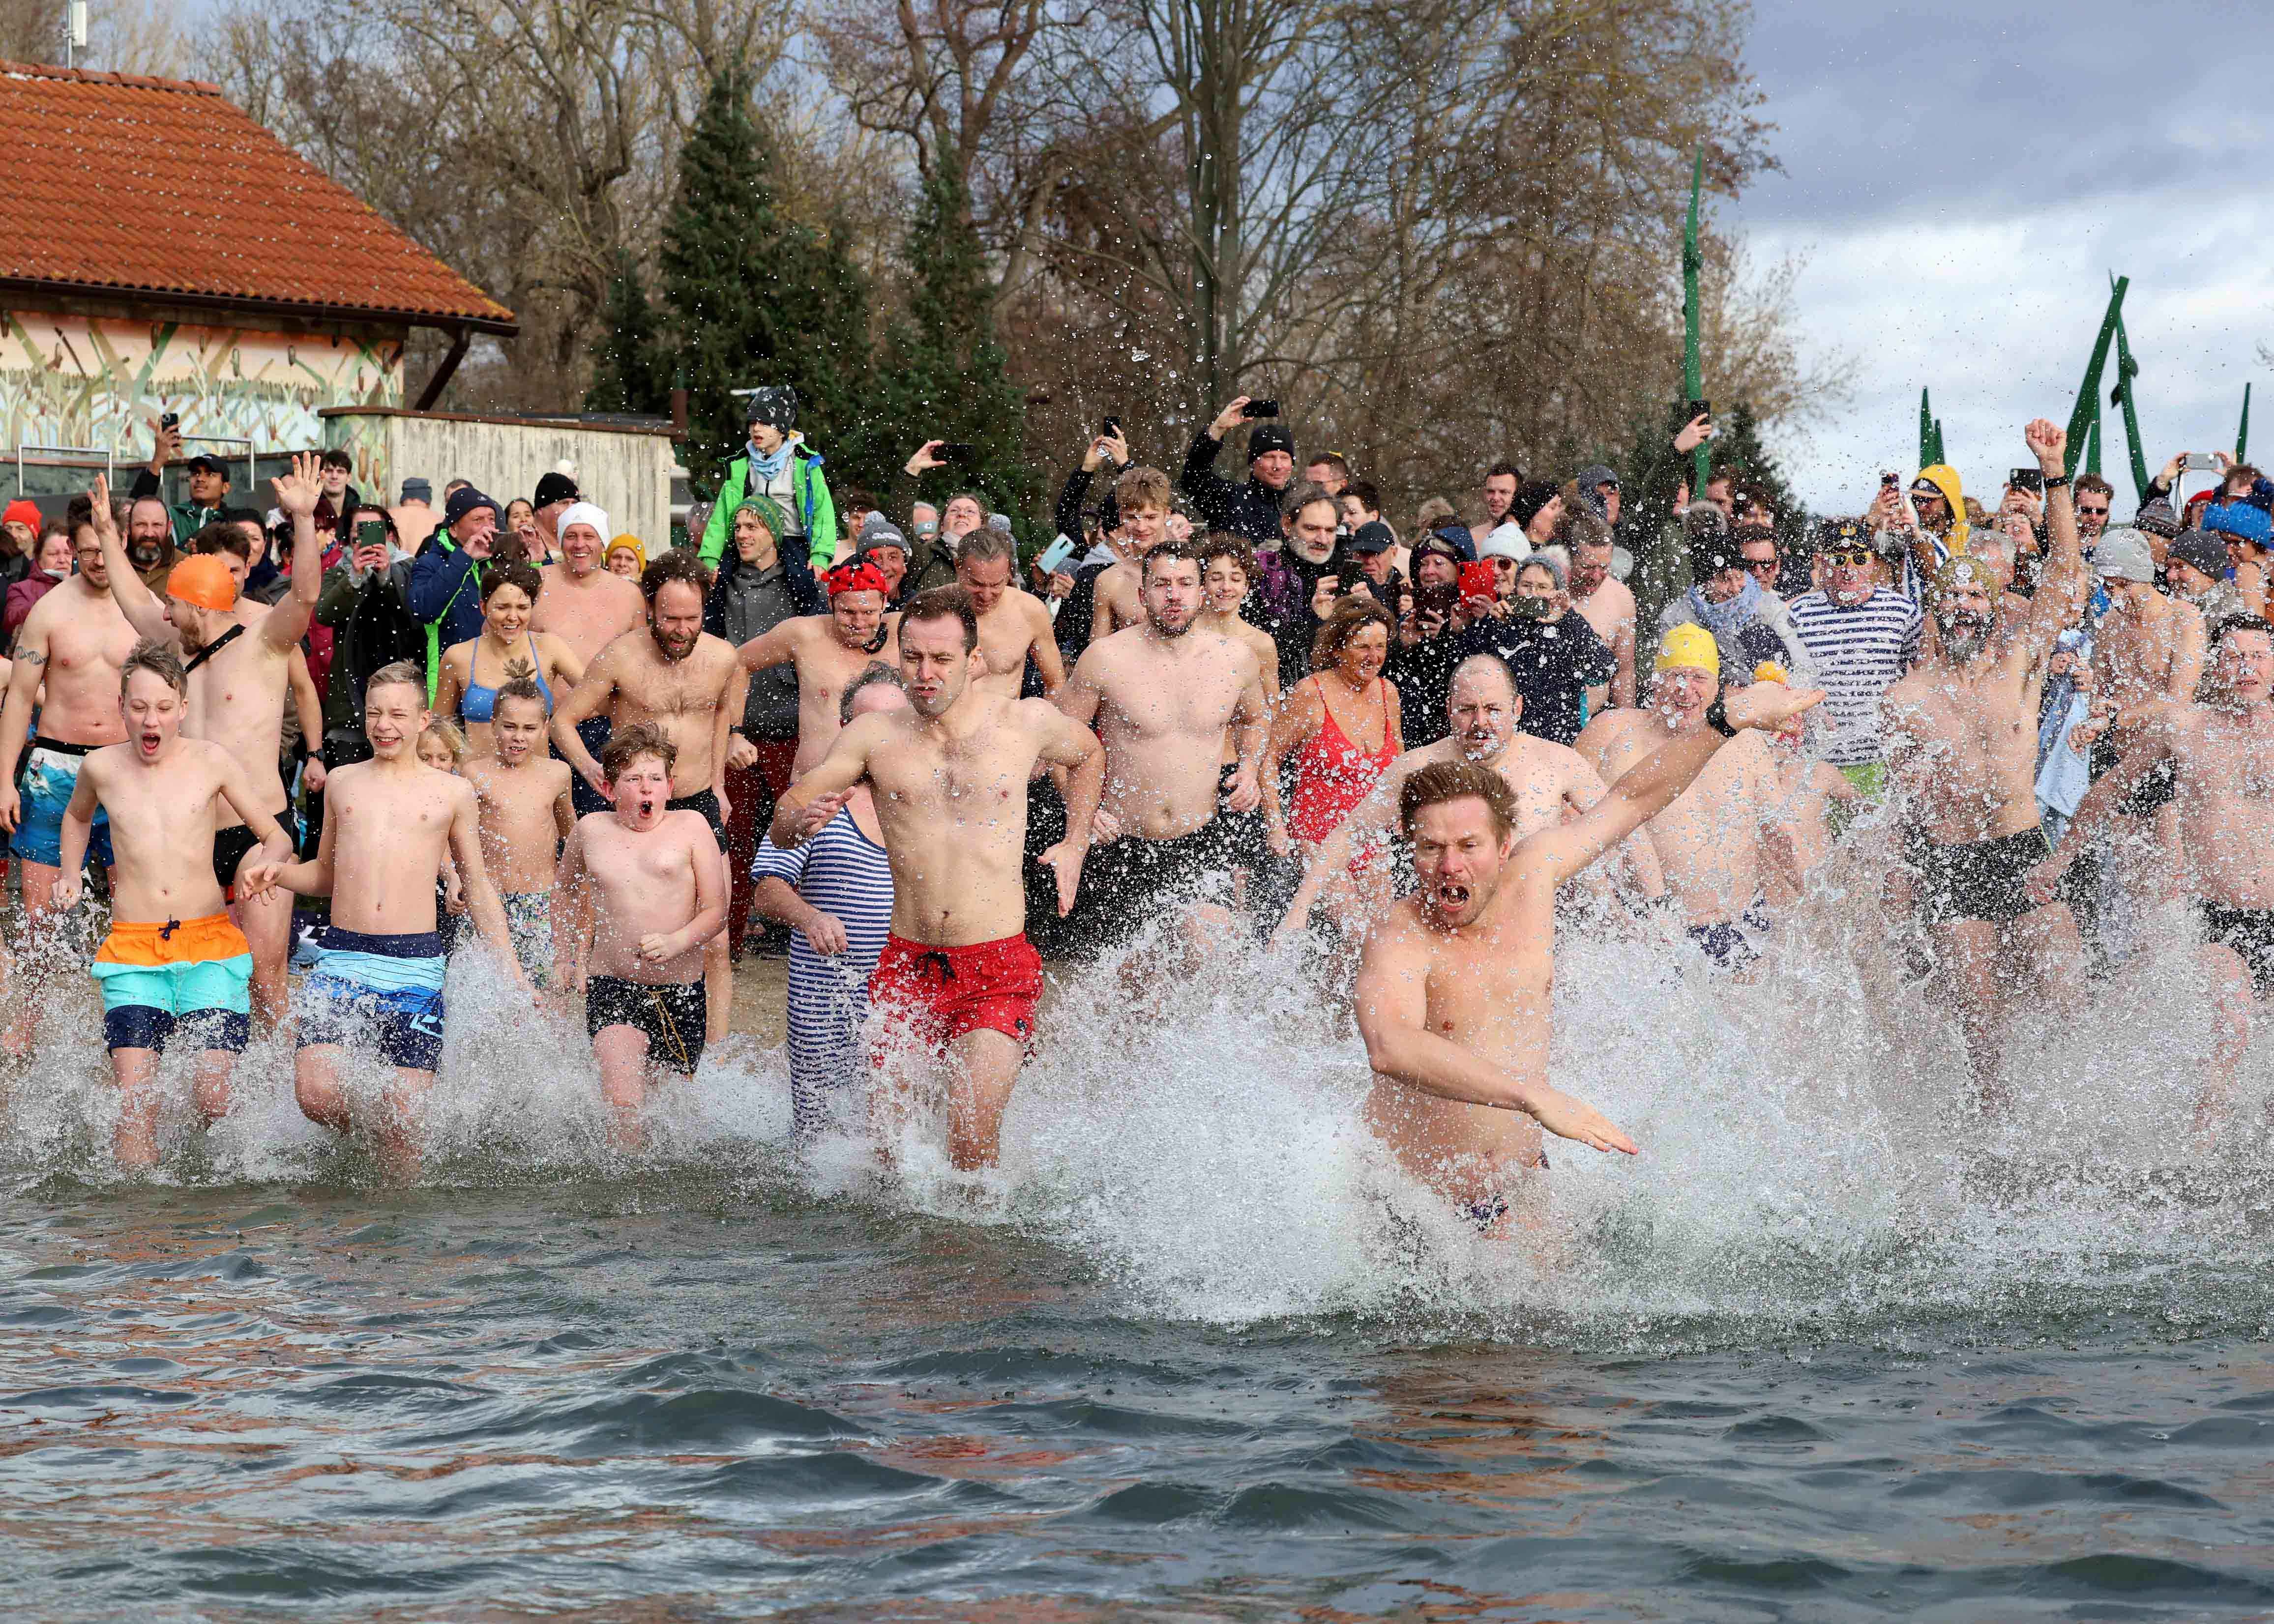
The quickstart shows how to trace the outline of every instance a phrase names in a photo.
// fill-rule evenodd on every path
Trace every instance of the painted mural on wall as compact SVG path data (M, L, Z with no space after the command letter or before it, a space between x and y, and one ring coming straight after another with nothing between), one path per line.
M323 441L319 410L331 406L400 406L403 394L400 344L320 335L292 337L247 328L104 320L9 309L0 312L0 449L33 445L110 449L120 462L139 462L148 455L151 422L167 410L179 413L184 439L251 440L259 453L309 447Z

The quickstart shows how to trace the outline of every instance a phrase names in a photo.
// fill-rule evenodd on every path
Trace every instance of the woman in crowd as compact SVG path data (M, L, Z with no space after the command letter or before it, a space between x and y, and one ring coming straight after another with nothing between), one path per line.
M1464 654L1490 651L1508 664L1524 703L1519 726L1532 735L1570 746L1587 720L1587 688L1608 681L1616 670L1615 656L1584 617L1571 611L1562 550L1551 547L1533 553L1515 568L1511 595L1495 607L1495 617L1480 622L1467 633Z
M1299 853L1306 866L1315 859L1317 846L1337 829L1402 749L1398 694L1382 676L1396 625L1390 613L1369 598L1342 598L1315 635L1310 674L1289 689L1273 723L1261 775L1266 838L1271 850L1282 856ZM1321 899L1339 929L1354 936L1371 911L1359 889L1381 854L1369 852L1351 862L1348 874L1329 877ZM1291 758L1295 775L1291 794L1284 813L1280 797L1281 767Z
M584 665L563 639L548 633L534 633L529 627L542 579L533 564L516 562L490 568L481 581L484 632L442 651L433 709L436 716L460 718L472 752L484 756L491 753L491 718L498 688L518 676L531 677L546 696L547 711L582 679Z

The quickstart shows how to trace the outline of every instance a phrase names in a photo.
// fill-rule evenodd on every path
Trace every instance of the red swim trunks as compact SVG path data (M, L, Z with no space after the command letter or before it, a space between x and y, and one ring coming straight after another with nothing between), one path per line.
M1043 986L1040 956L1022 935L964 946L930 946L890 935L869 983L872 1005L885 1016L888 1040L906 1036L937 1052L969 1032L984 1028L999 1032L1032 1049L1035 1011Z

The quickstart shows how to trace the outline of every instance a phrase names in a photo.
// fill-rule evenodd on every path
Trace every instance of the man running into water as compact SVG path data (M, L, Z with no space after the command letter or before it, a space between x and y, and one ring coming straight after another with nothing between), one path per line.
M646 604L637 583L613 574L603 566L609 532L606 514L596 505L576 501L559 513L559 558L541 569L541 586L530 621L531 630L560 637L574 653L581 669L589 669L605 647L619 636L642 629L646 620ZM608 737L609 719L604 713L585 717L576 729L588 756L596 756ZM572 779L572 802L579 814L606 810L607 802L581 777ZM545 519L545 503L539 512L540 528Z
M91 967L103 998L105 1037L120 1101L112 1147L120 1166L140 1169L156 1164L159 1060L175 1038L200 1050L192 1089L192 1105L207 1126L227 1115L232 1068L248 1041L252 951L245 936L225 912L212 857L218 797L260 840L239 882L243 891L258 892L292 855L290 836L263 808L264 797L241 763L218 742L184 736L190 680L172 648L146 640L123 663L118 705L130 739L87 755L63 816L59 872L52 898L58 910L77 906L97 808L107 815L116 859L111 884L111 928Z
M2218 1037L2195 1115L2195 1132L2208 1140L2232 1109L2236 1076L2254 1026L2253 992L2263 1001L2274 989L2274 868L2265 855L2274 846L2274 623L2248 615L2230 617L2212 628L2208 703L2153 704L2138 722L2135 743L2117 766L2095 783L2080 805L2067 838L2029 877L2031 899L2051 905L2064 872L2080 851L2112 825L2126 801L2162 769L2172 776L2184 884L2191 895L2203 941L2196 958L2211 979Z
M1024 936L1023 861L1028 780L1038 763L1068 766L1066 838L1039 858L1055 872L1061 915L1073 907L1102 787L1104 756L1095 736L1043 700L1023 700L976 685L984 670L975 609L960 587L922 592L901 615L898 649L911 708L859 716L842 730L827 756L779 800L772 839L786 850L834 814L864 777L871 786L894 880L892 930L870 981L872 1004L885 1029L873 1106L886 1154L918 1094L945 1081L950 1159L960 1169L995 1164L1002 1117L1018 1076L1042 988L1041 960Z
M244 596L222 554L201 551L174 564L162 603L131 568L100 479L93 494L94 520L109 589L122 613L142 637L177 647L188 674L186 735L221 744L243 768L267 812L297 841L297 824L280 769L282 721L295 658L320 596L322 548L312 516L322 490L316 455L296 455L291 472L270 481L277 506L291 518L293 535L290 592L272 607ZM229 913L252 947L252 999L256 1027L265 1036L275 1029L288 1008L292 896L272 887L258 897L237 898L233 891L238 870L259 842L247 821L223 819L214 838L210 865L229 901Z
M746 685L734 646L701 630L709 574L691 553L673 549L647 566L640 584L649 612L649 636L620 638L605 649L554 715L551 731L556 748L585 779L606 795L605 772L584 744L577 725L589 717L604 714L616 728L652 721L675 745L671 809L703 813L717 838L722 883L731 889L725 869L730 805L723 786L729 732L741 717ZM706 1041L721 1042L727 1034L733 990L731 962L724 936L711 938L704 950L707 998Z
M1767 739L1747 736L1719 754L1645 826L1669 895L1676 898L1689 934L1718 968L1743 971L1758 955L1755 942L1770 926L1756 905L1763 889L1765 853L1796 891L1800 883L1789 836L1781 819L1785 793ZM1662 748L1668 738L1693 735L1702 731L1721 689L1721 648L1710 630L1694 624L1678 624L1665 633L1653 662L1653 680L1646 709L1608 711L1584 729L1574 747L1612 786Z
M1472 762L1436 762L1408 776L1399 795L1400 826L1412 845L1417 893L1399 902L1366 944L1355 991L1357 1020L1377 1079L1363 1110L1367 1124L1406 1172L1450 1201L1482 1231L1502 1234L1519 1170L1546 1169L1540 1129L1600 1148L1636 1153L1631 1140L1597 1111L1547 1084L1556 888L1670 803L1738 731L1781 727L1818 701L1822 694L1764 681L1707 707L1704 726L1665 740L1583 814L1519 838L1516 799L1503 776ZM1520 1180L1521 1194L1545 1195L1537 1180Z
M674 808L670 794L677 746L655 722L644 721L616 727L602 756L604 776L614 810L580 818L560 857L558 887L569 904L571 922L561 946L557 979L564 988L586 993L587 1028L600 1070L611 1142L620 1152L637 1151L642 1142L641 1114L665 1072L693 1077L705 1047L704 946L724 929L727 907L726 877L706 824L698 811Z
M885 613L888 590L884 575L873 562L855 559L828 570L823 583L830 598L828 613L791 618L741 646L738 658L743 669L754 672L793 663L796 672L800 707L798 747L792 776L802 775L826 756L841 725L839 717L842 693L871 661L899 664L892 620Z
M1399 797L1407 778L1433 763L1466 762L1499 773L1513 796L1515 831L1519 838L1593 807L1608 788L1594 769L1570 748L1518 732L1523 703L1506 664L1494 654L1478 654L1465 658L1455 669L1449 689L1449 734L1442 741L1400 755L1340 827L1325 840L1273 938L1282 945L1305 928L1326 876L1337 871L1369 846L1384 843L1399 823ZM1665 893L1657 857L1645 835L1630 837L1621 849L1634 894L1653 900Z
M342 1134L355 1127L358 1104L341 1078L342 1049L362 1041L395 1069L394 1082L363 1115L388 1175L406 1183L416 1177L421 1154L423 1108L443 1045L445 959L437 928L435 877L447 853L456 863L468 914L516 986L525 989L502 910L484 863L473 788L463 779L419 763L415 746L428 720L424 673L405 660L373 672L366 687L365 721L373 759L337 769L328 777L326 816L316 858L282 868L273 881L298 895L330 896L330 925L297 1002L296 1095L305 1116Z
M2041 693L2057 636L2081 613L2087 579L2064 462L2066 432L2047 420L2029 424L2024 438L2045 477L2047 527L2052 547L2024 620L2010 628L1999 625L1999 583L1979 560L1956 553L1936 569L1931 607L1939 635L1918 667L1888 690L1884 702L1891 776L1902 795L1903 840L1920 918L1929 929L1957 1004L1977 1095L1985 1110L2002 1107L2003 1011L2033 971L2044 993L2057 997L2077 984L2082 956L2075 922L2066 903L2031 896L2025 879L2049 853L2034 795Z
M26 951L18 1012L0 1044L11 1056L27 1056L51 972L41 950L61 868L61 816L72 794L81 762L90 750L123 741L124 727L117 703L121 669L139 638L110 595L99 528L91 521L77 527L72 539L79 569L47 591L33 607L18 632L5 704L0 707L0 830L9 831L20 868ZM106 868L113 861L106 818L98 811L88 851ZM26 744L36 708L41 732Z
M955 561L955 580L970 596L980 617L981 647L988 663L984 681L998 685L1014 695L1020 691L1030 653L1040 675L1045 697L1056 697L1066 676L1056 642L1050 611L1043 599L1015 586L1017 547L1010 534L984 527L964 538Z
M1096 725L1104 745L1104 787L1099 824L1108 839L1093 843L1086 862L1083 906L1089 945L1099 951L1118 944L1221 878L1225 885L1243 854L1231 815L1253 811L1261 801L1257 771L1268 718L1257 652L1239 640L1193 628L1202 605L1201 572L1208 548L1201 540L1162 542L1142 559L1142 623L1091 643L1058 700L1068 718L1086 728ZM1232 916L1215 899L1186 919L1187 938L1201 921L1228 929ZM1237 745L1234 764L1224 766L1228 741Z
M554 957L556 852L576 826L568 765L542 752L549 719L547 697L531 677L518 675L498 688L492 716L490 755L469 758L461 773L475 792L480 837L493 884L497 887L518 962L535 987L548 987Z

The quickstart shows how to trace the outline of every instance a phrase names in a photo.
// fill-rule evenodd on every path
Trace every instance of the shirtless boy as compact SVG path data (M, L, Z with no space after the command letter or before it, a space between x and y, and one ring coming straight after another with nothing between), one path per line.
M121 666L139 639L111 596L99 530L91 523L79 526L72 540L79 569L48 591L31 610L18 632L6 701L0 708L0 822L19 859L27 951L19 1011L0 1043L11 1056L28 1055L50 969L40 947L60 871L63 811L71 799L82 760L90 750L121 741L126 735L117 701ZM97 812L88 854L107 868L113 861L106 816ZM41 732L26 742L36 705ZM30 755L19 786L19 763L27 748ZM107 499L98 506L109 520Z
M1504 779L1513 798L1514 828L1519 839L1593 806L1608 789L1597 771L1570 748L1518 731L1523 703L1506 664L1495 654L1470 655L1456 667L1449 688L1448 710L1450 730L1446 738L1395 757L1370 793L1322 845L1273 939L1283 945L1305 927L1326 876L1339 871L1367 846L1385 840L1398 823L1399 798L1405 780L1425 766L1463 761L1494 771ZM1664 884L1656 855L1645 835L1630 837L1622 847L1634 893L1647 899L1663 896Z
M1412 844L1417 893L1396 904L1387 922L1367 939L1355 991L1357 1019L1377 1079L1363 1110L1367 1125L1405 1171L1444 1197L1483 1232L1504 1234L1512 1184L1525 1169L1545 1170L1540 1129L1600 1148L1635 1152L1630 1139L1593 1109L1547 1084L1556 888L1674 800L1736 731L1779 727L1821 699L1821 693L1758 682L1708 708L1704 727L1666 739L1585 812L1519 838L1513 796L1502 775L1469 762L1432 763L1409 777L1400 793L1400 824Z
M1269 713L1257 652L1243 642L1194 628L1201 608L1205 543L1190 540L1157 545L1142 559L1142 623L1089 643L1058 701L1065 715L1085 729L1095 724L1104 744L1104 788L1098 827L1110 837L1089 849L1083 894L1090 944L1099 951L1117 945L1222 876L1226 880L1243 855L1229 816L1254 809L1261 799L1257 773ZM1220 931L1232 922L1229 912L1212 901L1186 916L1186 938L1191 944L1203 923ZM1228 743L1237 751L1228 776L1223 764Z
M839 718L841 694L871 660L899 663L893 623L885 614L886 584L882 570L866 560L852 560L832 568L823 579L830 600L827 614L791 618L741 646L739 658L742 669L754 672L788 663L795 665L799 694L799 741L792 777L802 775L826 756L841 725Z
M465 780L419 763L415 745L427 721L425 674L407 660L379 668L366 683L365 725L373 758L335 770L328 780L327 814L316 858L284 868L274 882L300 895L331 897L330 923L297 1002L296 1097L305 1116L342 1134L355 1127L353 1103L340 1075L343 1047L367 1038L395 1074L368 1124L388 1174L406 1183L416 1176L421 1152L421 1107L433 1082L443 1041L445 962L437 928L435 877L446 852L456 864L469 915L516 985L524 988L502 910L485 866L473 791Z
M504 683L497 691L491 723L492 754L467 758L461 771L476 795L479 836L519 963L535 987L547 986L554 957L556 851L575 826L568 764L543 753L548 721L546 701L532 679L520 675Z
M1985 1109L2002 1106L2003 1001L2015 996L2033 971L2044 996L2059 998L2076 985L2082 955L2075 921L2066 904L2032 897L2024 881L2048 853L2035 797L2036 755L2043 684L2059 634L2082 609L2087 575L2063 461L2066 432L2045 419L2028 425L2024 438L2045 477L2047 525L2052 548L2022 623L2007 629L1998 626L1999 584L1978 560L1955 553L1937 569L1931 603L1937 633L1918 666L1888 689L1882 702L1892 779L1902 793L1903 838L1919 906L1955 997L1978 1096Z
M980 618L981 647L988 663L984 682L996 684L1014 695L1020 693L1030 650L1042 678L1045 697L1055 697L1065 678L1048 607L1042 599L1013 584L1017 564L1016 544L1008 534L984 527L965 537L955 562L956 581L970 596Z
M119 706L130 739L86 755L62 823L62 862L53 894L58 909L77 905L97 808L107 813L115 855L111 892L111 928L91 967L103 996L105 1037L120 1098L113 1154L123 1167L154 1166L159 1101L155 1083L159 1060L175 1036L200 1049L192 1091L192 1104L207 1126L227 1115L230 1074L249 1038L251 948L222 907L222 887L213 871L212 848L217 796L260 840L243 884L249 891L263 890L291 853L290 837L263 808L262 797L240 763L220 744L184 734L189 681L173 649L152 640L137 645L123 664Z
M727 906L724 868L701 814L669 806L677 747L655 722L638 722L615 728L601 760L614 811L580 818L561 854L556 888L568 901L569 925L560 948L558 981L566 989L586 993L588 1029L600 1071L613 1145L634 1152L642 1145L641 1112L664 1072L694 1076L705 1046L704 946L724 929Z
M162 603L130 567L120 537L109 521L102 481L95 485L94 511L109 589L122 613L141 636L177 646L189 677L186 736L217 742L240 763L267 813L297 838L297 825L280 770L282 724L296 655L320 595L322 548L312 517L321 492L318 456L304 454L295 457L292 472L270 481L276 502L293 524L291 590L273 607L243 596L224 555L202 550L172 566ZM257 898L230 898L230 914L252 946L252 1006L257 1027L265 1036L284 1018L289 1002L288 960L291 941L292 895L273 887ZM228 891L257 840L246 823L225 817L215 832L210 860L216 880Z
M2080 804L2068 837L2029 877L2031 898L2051 902L2064 872L2089 840L2112 825L2127 799L2161 769L2172 777L2184 887L2194 903L2202 938L2195 957L2211 979L2218 1041L2207 1069L2194 1124L2198 1139L2208 1139L2223 1124L2232 1108L2237 1072L2255 1026L2254 1003L2274 992L2274 868L2264 857L2274 839L2274 626L2256 616L2234 616L2212 628L2208 703L2160 702L2135 725L2134 745L2116 767L2096 782Z
M827 756L779 800L771 835L786 850L835 815L855 783L870 783L894 881L892 929L870 982L872 1005L885 1031L874 1101L882 1147L889 1147L918 1092L945 1082L950 1159L960 1169L995 1164L1002 1117L1018 1076L1042 988L1041 959L1025 938L1023 866L1028 781L1038 762L1069 767L1067 836L1039 858L1055 872L1061 915L1072 909L1102 786L1104 756L1095 736L1049 703L982 688L977 613L960 587L926 591L910 602L900 623L899 654L911 708L859 716L841 731Z
M1093 643L1121 629L1136 626L1143 620L1141 573L1147 555L1167 537L1173 493L1168 476L1160 470L1140 466L1126 469L1116 478L1113 492L1120 522L1118 531L1108 540L1120 559L1100 574L1093 583Z
M531 631L558 636L574 653L578 669L588 669L606 646L618 636L642 629L646 620L646 605L637 583L615 575L603 567L609 524L605 512L595 505L578 501L559 511L559 559L541 568L541 587L530 622ZM587 717L577 728L588 755L596 753L607 739L609 722L605 713ZM580 777L571 786L579 813L605 810L606 801ZM540 527L551 505L539 512Z
M1788 838L1776 822L1782 793L1774 756L1766 738L1748 736L1719 752L1645 827L1669 894L1675 898L1690 936L1720 969L1743 971L1759 955L1753 938L1767 929L1769 921L1754 906L1763 889L1764 855L1783 869L1787 883L1797 890ZM1712 634L1702 627L1683 624L1666 633L1653 662L1653 679L1648 708L1609 710L1590 723L1574 743L1578 753L1612 786L1662 748L1668 738L1699 733L1720 689L1720 650Z
M691 809L702 813L716 837L721 887L726 887L727 824L732 808L723 786L731 725L740 719L746 685L733 644L701 631L708 572L690 553L677 549L662 554L644 571L640 587L648 608L648 635L621 637L605 649L554 715L551 731L557 748L584 778L606 794L605 772L584 745L576 726L590 716L606 715L614 729L652 721L675 746L670 810ZM727 1034L733 990L731 963L723 936L705 946L708 1042L721 1042Z

